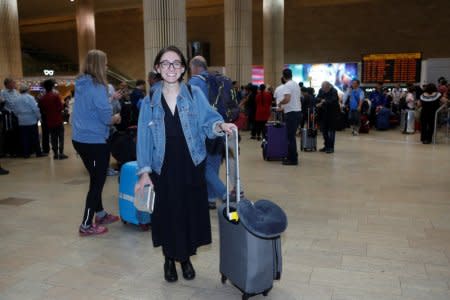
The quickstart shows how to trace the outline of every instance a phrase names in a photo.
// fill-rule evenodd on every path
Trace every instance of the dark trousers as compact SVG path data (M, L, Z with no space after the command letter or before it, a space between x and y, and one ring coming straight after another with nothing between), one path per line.
M99 212L103 210L102 199L102 192L106 179L110 156L110 146L107 144L93 144L81 143L74 141L72 141L74 148L80 156L90 176L89 190L87 194L84 214L82 224L84 226L89 226L92 224L94 213Z
M37 124L33 124L35 125L23 126L19 126L20 135L21 139L23 152L22 153L24 157L29 157L32 153L36 153L36 155L42 155L39 139L38 127Z
M64 127L65 126L61 125L60 126L53 128L49 128L51 142L52 148L54 155L63 154L64 146Z
M265 138L266 136L266 121L255 121L255 133L257 137L261 137Z
M424 142L432 142L433 135L434 133L435 113L436 109L424 109L423 107L421 114L421 141Z
M41 121L42 142L42 151L48 153L50 152L50 134L48 126L44 116L42 116Z
M324 146L326 150L334 150L335 138L335 134L337 132L333 129L327 128L328 127L323 127L322 130L322 132L324 140Z
M301 112L293 112L295 111L291 112L285 113L285 117L287 133L288 145L288 155L287 159L291 162L298 162L298 157L296 137L296 133L298 128L301 121Z

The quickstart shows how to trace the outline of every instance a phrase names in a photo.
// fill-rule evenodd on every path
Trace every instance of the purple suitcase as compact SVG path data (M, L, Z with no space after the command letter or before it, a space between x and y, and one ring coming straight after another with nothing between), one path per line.
M284 159L287 155L288 149L288 145L286 127L284 123L275 122L273 123L268 123L266 126L267 131L266 139L262 142L263 155L264 160L280 160Z

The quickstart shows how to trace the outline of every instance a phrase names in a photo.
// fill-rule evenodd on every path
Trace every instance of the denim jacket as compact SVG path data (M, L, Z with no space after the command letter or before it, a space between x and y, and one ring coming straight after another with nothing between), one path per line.
M199 165L206 157L205 139L223 135L223 133L215 131L216 126L224 120L209 104L202 91L197 87L191 85L192 97L186 84L180 83L180 92L177 98L177 107L180 120L183 131L192 160L195 165ZM166 141L164 117L165 116L164 109L161 102L162 88L162 84L154 90L151 100L148 95L143 101L140 111L138 124L137 151L138 175L154 172L160 175L165 154L165 145Z

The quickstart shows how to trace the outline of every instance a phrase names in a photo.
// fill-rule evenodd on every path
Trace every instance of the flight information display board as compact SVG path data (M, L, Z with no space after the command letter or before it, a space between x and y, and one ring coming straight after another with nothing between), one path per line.
M378 82L389 83L397 83L420 82L421 66L421 53L404 53L400 54L378 54L364 55L362 62L362 83L374 83Z

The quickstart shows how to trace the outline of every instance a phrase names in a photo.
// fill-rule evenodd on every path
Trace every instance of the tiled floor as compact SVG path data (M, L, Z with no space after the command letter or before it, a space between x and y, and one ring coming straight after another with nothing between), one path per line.
M245 132L242 141L241 172L246 194L250 199L268 198L285 208L289 218L289 226L283 237L284 270L281 281L277 282L268 297L257 296L253 299L399 300L414 299L450 300L450 144L426 145L418 144L418 135L402 135L398 131L374 132L353 138L348 131L337 134L336 154L302 153L300 167L282 166L277 162L262 161L259 143L249 139ZM88 183L86 173L79 158L75 155L69 141L66 141L69 160L54 162L52 158L12 159L1 159L2 165L11 171L10 175L0 177L0 199L14 198L35 200L17 205L0 205L0 299L240 299L240 294L233 286L221 284L218 268L218 245L217 216L212 212L213 244L202 248L193 260L197 270L197 278L189 283L182 279L173 285L163 281L161 250L152 248L150 233L141 232L135 228L118 223L109 226L110 232L103 236L94 238L80 238L77 233ZM104 206L113 212L117 212L117 177L109 177L104 190Z

